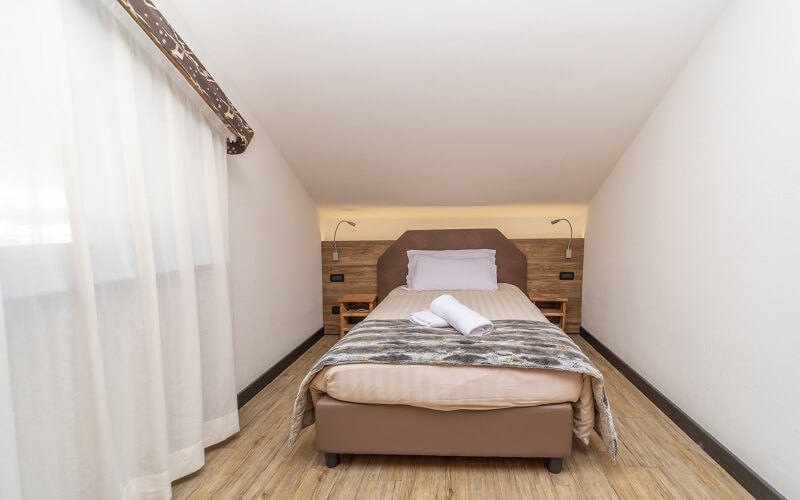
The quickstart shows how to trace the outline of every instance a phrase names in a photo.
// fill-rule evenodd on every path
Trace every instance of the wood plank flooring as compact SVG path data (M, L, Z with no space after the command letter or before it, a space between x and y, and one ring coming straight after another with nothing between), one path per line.
M335 469L326 469L323 456L314 449L314 426L304 430L294 448L287 447L289 418L298 387L308 368L337 340L338 336L326 335L239 411L241 430L236 436L207 450L205 468L173 484L173 497L178 500L275 498L322 499L425 499L554 498L600 499L687 498L698 499L753 498L586 342L576 334L571 336L604 374L620 440L617 464L612 464L599 437L595 433L588 447L574 439L572 456L565 459L562 474L549 474L540 459L385 456L342 456L341 464Z

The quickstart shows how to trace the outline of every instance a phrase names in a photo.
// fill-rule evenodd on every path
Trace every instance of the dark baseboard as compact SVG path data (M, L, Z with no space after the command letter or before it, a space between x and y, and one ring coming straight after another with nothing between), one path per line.
M324 335L324 328L320 328L283 358L240 392L237 395L238 408L241 408L281 373L304 353Z
M757 499L786 499L782 495L690 417L601 342L581 326L580 335L631 382L666 415L751 494Z

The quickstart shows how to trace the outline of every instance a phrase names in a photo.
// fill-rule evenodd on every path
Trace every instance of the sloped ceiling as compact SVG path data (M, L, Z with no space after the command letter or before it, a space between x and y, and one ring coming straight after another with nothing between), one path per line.
M264 1L168 0L172 8L191 31L185 37L224 88L231 84L244 101L238 106L261 123L319 206L389 205L400 206L587 203L687 60L721 10L724 0L420 1Z

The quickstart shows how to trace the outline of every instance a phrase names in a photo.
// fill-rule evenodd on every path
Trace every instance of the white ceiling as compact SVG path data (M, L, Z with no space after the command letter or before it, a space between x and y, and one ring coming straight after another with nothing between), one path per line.
M388 205L482 205L540 203L585 203L589 201L721 10L725 0L654 0L402 1L352 0L326 1L164 0L175 13L191 34L183 35L224 88L234 86L244 115L260 123L297 174L316 203L322 206Z

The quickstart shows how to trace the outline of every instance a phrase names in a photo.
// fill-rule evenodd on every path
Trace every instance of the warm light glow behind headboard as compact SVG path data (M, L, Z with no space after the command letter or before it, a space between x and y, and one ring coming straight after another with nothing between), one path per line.
M321 239L326 242L332 240L335 227L340 219L358 220L358 231L348 232L347 239L358 240L395 240L405 231L411 229L466 229L478 227L495 227L501 230L507 237L516 239L535 238L565 238L563 228L554 227L549 223L553 218L569 217L574 229L574 237L583 238L588 205L515 205L511 206L456 207L392 207L368 206L347 208L341 207L319 207L319 215Z

